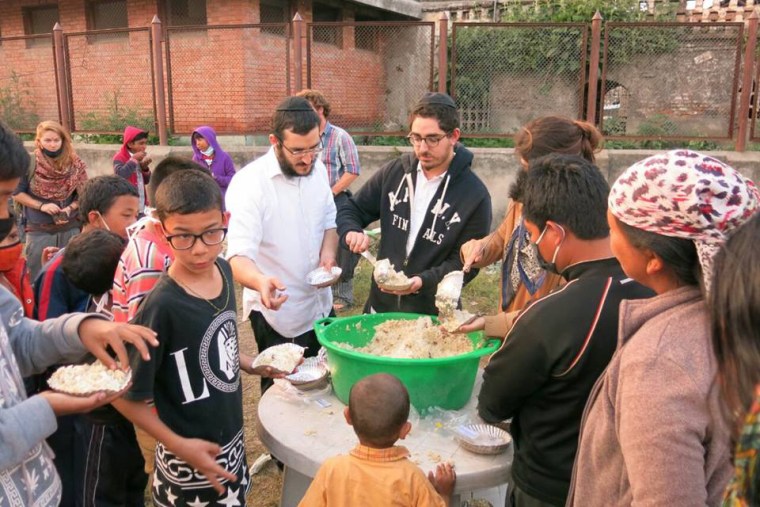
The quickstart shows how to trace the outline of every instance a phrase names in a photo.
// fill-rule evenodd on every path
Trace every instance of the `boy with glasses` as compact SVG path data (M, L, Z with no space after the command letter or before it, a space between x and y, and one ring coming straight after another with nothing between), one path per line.
M335 227L335 207L325 168L318 156L323 148L320 138L318 116L308 101L299 97L289 97L278 106L273 118L273 128L269 138L272 147L266 154L240 170L233 178L226 195L227 208L231 214L228 239L227 254L236 280L244 287L243 313L250 318L259 352L280 343L295 343L307 348L306 357L316 355L319 347L313 328L314 321L332 314L332 294L329 287L315 287L307 283L307 274L320 266L328 270L335 266L338 239ZM272 382L267 379L262 379L262 390L268 389Z
M468 240L489 234L491 219L491 201L487 188L471 169L473 154L460 144L459 115L454 101L445 93L428 93L420 100L410 114L410 133L408 138L414 149L413 153L406 153L376 172L339 211L338 226L341 247L359 253L368 249L369 239L362 229L379 219L382 233L377 258L389 260L398 271L403 271L413 284L406 290L388 291L380 289L374 280L364 312L381 312L400 311L436 315L435 294L438 284L447 273L463 269L458 249ZM464 278L465 284L476 276L478 270L471 270Z
M156 211L162 234L174 252L174 261L141 305L134 320L151 328L160 336L159 345L149 361L137 360L133 362L133 384L127 393L113 405L125 416L157 440L155 469L151 490L155 505L245 505L245 496L251 484L246 461L243 428L241 369L250 374L277 374L269 367L252 368L252 358L239 350L235 293L230 266L220 256L230 214L223 211L221 190L207 172L188 170L170 175L156 191Z

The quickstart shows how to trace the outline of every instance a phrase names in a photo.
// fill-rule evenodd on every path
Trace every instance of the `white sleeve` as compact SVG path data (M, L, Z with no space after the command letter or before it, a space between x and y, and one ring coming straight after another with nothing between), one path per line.
M261 199L262 195L259 181L251 177L253 173L238 173L233 178L227 190L225 199L226 207L230 214L227 239L227 259L237 256L242 256L253 260L257 258L259 248L262 238L262 218Z

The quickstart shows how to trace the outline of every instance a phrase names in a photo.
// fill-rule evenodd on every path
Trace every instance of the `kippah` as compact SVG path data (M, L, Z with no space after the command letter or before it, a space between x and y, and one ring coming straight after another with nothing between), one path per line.
M307 112L313 112L314 110L310 102L303 98L293 96L295 97L289 97L284 100L277 106L276 111L285 111L292 112L296 111Z
M416 107L427 105L439 105L453 108L454 110L457 107L454 101L448 94L442 93L438 93L428 92L418 102Z

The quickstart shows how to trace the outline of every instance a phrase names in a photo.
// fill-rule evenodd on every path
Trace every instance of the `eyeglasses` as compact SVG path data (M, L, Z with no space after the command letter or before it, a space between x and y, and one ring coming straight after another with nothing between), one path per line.
M216 229L210 229L200 234L189 234L189 233L170 235L165 236L166 239L175 250L187 250L192 248L199 238L205 245L210 246L218 245L224 241L227 233L227 228L218 228Z
M321 139L318 144L313 147L308 149L298 150L293 150L284 145L284 142L278 138L282 147L293 156L297 158L302 158L308 155L317 156L324 150Z
M421 135L411 133L406 137L413 146L418 146L424 141L426 145L430 148L436 147L443 138L448 137L448 134L436 135L429 136L425 137L419 136Z

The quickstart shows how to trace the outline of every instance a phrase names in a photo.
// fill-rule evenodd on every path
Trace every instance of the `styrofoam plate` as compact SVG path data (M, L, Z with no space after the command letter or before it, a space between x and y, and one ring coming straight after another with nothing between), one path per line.
M511 435L502 429L491 425L483 424L472 424L457 427L455 431L455 436L460 445L464 448L472 452L480 454L498 454L505 451L509 446L512 440Z

